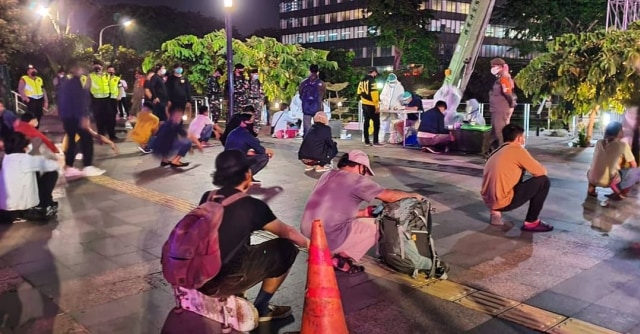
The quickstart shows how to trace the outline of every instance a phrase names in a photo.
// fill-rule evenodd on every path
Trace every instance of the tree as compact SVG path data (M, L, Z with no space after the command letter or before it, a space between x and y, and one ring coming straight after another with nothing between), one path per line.
M578 33L604 28L606 18L607 0L507 0L504 5L497 7L495 11L496 20L500 23L510 27L510 32L514 34L518 42L516 46L524 55L534 51L545 51L545 45L548 40L566 33Z
M271 100L288 100L295 95L298 85L307 74L310 64L317 64L323 69L337 69L336 63L327 60L328 51L309 49L305 49L298 45L285 45L272 38L260 38L255 36L243 41L233 39L234 62L243 64L249 68L257 68L266 96ZM224 30L219 30L206 35L201 38L191 35L179 36L162 44L161 50L155 52L146 57L143 64L144 71L150 68L159 61L166 64L180 63L185 64L187 76L197 92L203 93L205 86L206 78L218 67L226 68L226 36Z
M640 77L636 69L640 61L640 46L637 42L640 38L640 26L636 24L626 31L615 31L609 32L601 31L578 34L564 34L548 44L547 52L536 58L516 76L516 82L523 90L525 94L534 96L534 100L551 96L560 96L573 105L575 113L581 115L589 114L589 124L587 128L587 141L591 139L596 116L601 109L622 112L626 103L638 103L638 90L640 86Z
M394 62L394 70L400 69L402 62L430 65L437 62L434 56L435 35L427 29L432 15L426 10L420 9L424 1L418 0L368 0L365 12L367 16L365 22L369 28L369 33L371 37L375 38L377 45L381 47L395 47Z
M25 32L21 19L22 12L21 10L20 3L16 0L0 0L0 64L3 64L7 62L10 55L21 49L23 42L26 38Z

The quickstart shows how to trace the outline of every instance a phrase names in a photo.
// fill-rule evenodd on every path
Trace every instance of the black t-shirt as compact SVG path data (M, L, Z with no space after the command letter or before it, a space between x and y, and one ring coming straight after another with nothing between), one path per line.
M411 102L406 106L409 107L417 107L418 112L419 111L424 111L423 107L423 103L421 97L413 93ZM411 113L413 114L407 114L407 119L409 120L416 121L419 119L418 114Z
M243 247L229 259L229 254L241 244L249 245L252 232L262 230L265 225L276 220L276 217L268 205L259 199L249 196L238 200L225 208L221 225L219 229L219 244L223 265L227 264L240 257L243 253ZM228 197L239 192L239 190L232 188L221 188L216 192L220 195ZM202 204L207 200L210 192L206 191L203 195L199 203Z
M167 91L164 80L158 75L154 74L150 80L145 81L145 88L148 88L152 93L152 102L156 98L160 99L160 103L165 103L169 101L169 97Z

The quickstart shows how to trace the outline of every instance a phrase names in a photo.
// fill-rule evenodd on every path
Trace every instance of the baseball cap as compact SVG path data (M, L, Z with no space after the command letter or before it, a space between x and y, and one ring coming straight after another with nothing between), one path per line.
M35 67L31 64L29 64L27 69L30 70L31 69L35 69Z
M215 173L218 177L226 175L233 175L239 172L246 172L255 161L255 159L247 157L243 152L236 150L226 150L221 153L216 157L215 164Z
M240 70L245 68L246 67L242 64L240 63L236 63L234 68L237 70Z
M367 73L371 73L375 72L378 73L378 71L376 67L371 67L369 68Z
M348 154L349 161L365 166L370 174L373 176L375 175L373 171L370 166L370 163L369 158L366 153L360 150L351 150Z
M491 66L502 66L506 64L506 62L501 58L495 58L490 61Z

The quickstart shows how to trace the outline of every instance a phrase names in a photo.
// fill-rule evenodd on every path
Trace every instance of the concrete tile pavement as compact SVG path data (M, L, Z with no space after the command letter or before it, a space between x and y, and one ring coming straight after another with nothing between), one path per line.
M340 149L360 148L372 154L378 182L388 187L415 190L433 199L437 211L434 215L436 244L446 260L452 264L451 280L623 332L636 330L639 325L637 285L640 274L637 257L626 250L629 241L639 240L636 197L615 205L617 209L600 207L596 201L585 199L585 174L591 150L570 149L546 138L538 147L533 139L529 141L531 150L549 169L553 186L542 216L557 227L553 234L531 235L513 229L506 231L487 226L487 213L478 196L482 160L476 156L431 155L395 147L369 148L354 142L340 142ZM215 332L215 326L185 314L174 316L169 312L173 304L170 291L159 274L159 250L171 228L184 213L82 180L69 183L64 192L58 222L43 226L27 224L4 227L0 233L0 296L15 305L37 305L36 301L48 299L57 312L21 312L18 323L28 327L30 319L97 333L131 333L158 332L175 317L182 326L185 320L204 326L195 332ZM524 333L528 329L409 289L407 280L386 274L354 282L340 280L347 319L354 333L382 333L402 327L408 333L436 332L441 333ZM120 144L122 155L113 157L106 147L97 147L97 164L108 170L109 177L195 203L203 192L211 188L209 175L219 148L209 148L186 159L196 163L185 171L179 172L159 168L150 156L141 157L130 143ZM319 175L305 172L295 158L299 141L266 139L264 144L276 149L276 157L259 176L264 182L260 188L251 189L255 196L264 198L279 216L289 223L298 225L305 201ZM295 317L292 323L262 327L259 332L281 332L299 328L307 256L302 253L281 293L277 294L273 302L293 304ZM525 210L521 209L509 215L518 224ZM66 332L59 328L50 332Z

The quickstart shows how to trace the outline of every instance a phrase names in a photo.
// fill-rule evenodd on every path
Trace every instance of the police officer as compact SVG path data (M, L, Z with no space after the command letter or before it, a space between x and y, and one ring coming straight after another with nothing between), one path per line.
M224 73L223 69L217 68L212 75L207 78L207 95L211 116L213 122L216 123L219 119L221 112L221 107L223 96L223 92L220 84L219 79Z
M93 67L93 72L89 75L91 99L91 106L99 135L106 135L109 131L109 118L112 113L110 110L111 103L110 94L109 79L107 75L103 73L103 67L101 62L95 60Z
M244 65L239 63L235 65L233 84L234 92L233 96L234 102L234 113L239 113L243 111L245 106L249 105L248 96L248 92L249 84L245 78L244 69L245 69Z
M250 72L249 85L248 96L249 104L253 106L255 110L255 121L258 124L262 124L261 119L264 102L265 97L263 88L259 78L258 70L253 68Z
M46 92L43 86L43 81L41 77L37 76L37 70L33 65L29 65L26 74L20 78L18 89L21 99L27 106L27 112L36 116L39 125L43 114L43 110L48 108L48 100Z

